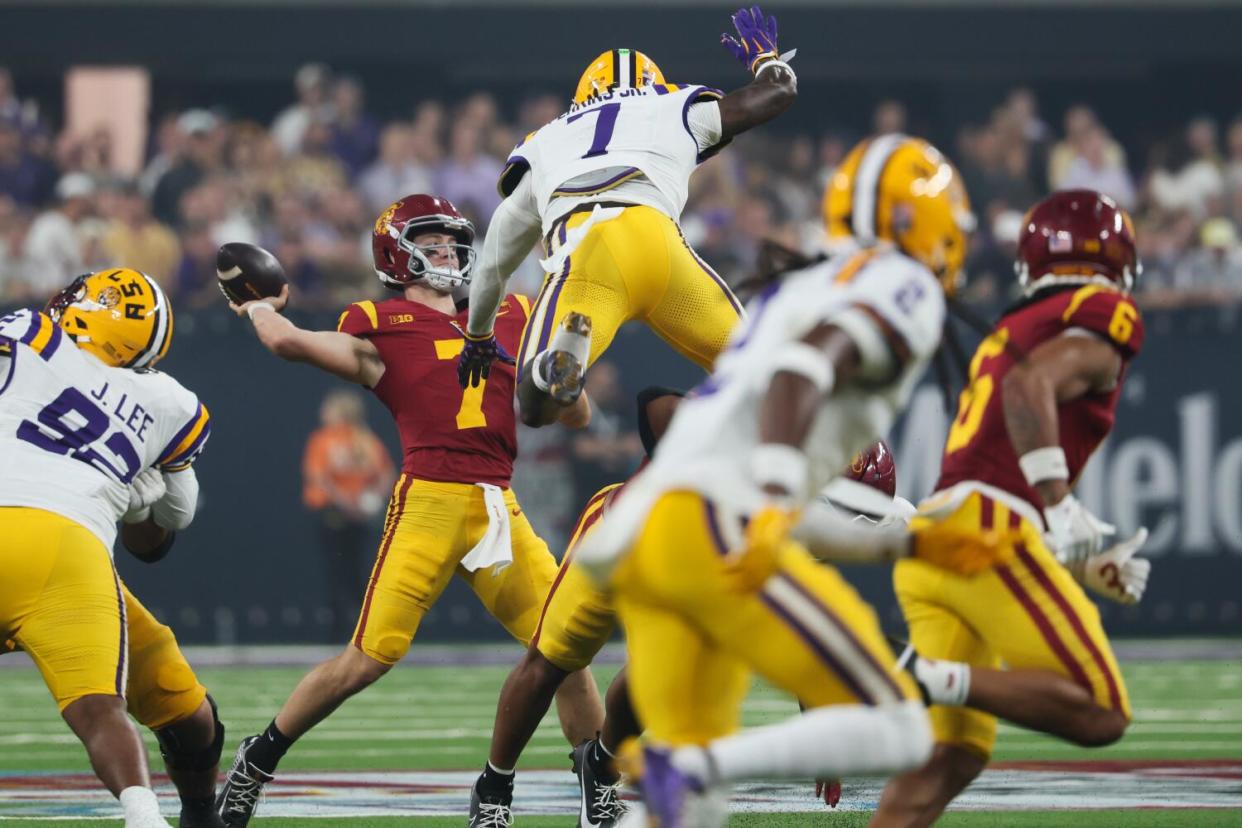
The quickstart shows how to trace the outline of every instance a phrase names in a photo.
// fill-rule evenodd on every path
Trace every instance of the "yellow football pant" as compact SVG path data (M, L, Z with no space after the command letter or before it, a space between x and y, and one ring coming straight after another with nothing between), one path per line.
M616 624L616 614L610 597L596 588L593 582L577 567L573 566L574 554L580 541L602 516L610 496L622 484L613 484L603 488L588 501L576 524L554 582L549 592L532 644L552 664L567 672L573 672L589 665L611 636Z
M917 691L909 678L890 669L895 660L883 637L873 611L835 569L817 563L803 548L791 542L781 554L778 570L758 592L736 592L725 575L726 537L740 535L740 526L726 527L712 504L694 492L670 492L657 501L632 547L612 576L617 608L625 627L630 655L629 678L636 710L653 739L671 745L705 742L736 730L751 670L812 707L849 703L878 704L917 698Z
M911 642L922 656L997 668L1049 670L1061 674L1090 691L1098 704L1131 715L1127 691L1096 608L1078 584L1044 544L1040 530L1001 503L980 493L973 493L965 505L982 531L997 526L1018 527L1022 538L1014 561L969 579L916 559L901 560L894 569L894 587L910 630ZM997 724L994 716L964 707L932 706L930 714L936 742L963 746L987 758L994 747Z
M128 712L144 726L156 730L185 719L196 711L206 697L207 690L199 681L179 648L172 630L157 620L122 583L122 590L125 601L130 659L127 699Z
M32 508L6 507L0 509L0 639L10 639L33 658L60 709L87 695L125 695L129 651L125 623L125 601L109 552L95 535L79 524L58 514Z
M352 640L355 647L384 664L394 664L404 656L422 619L457 572L472 588L489 613L523 644L529 644L557 569L554 557L532 528L511 490L504 491L510 522L513 563L498 572L492 567L470 572L459 566L461 560L483 537L489 522L482 489L474 485L426 481L404 474L398 479L388 511L383 538L373 567L359 620Z
M609 347L618 329L625 323L639 318L672 347L704 369L710 368L742 313L741 306L724 281L689 247L673 219L648 206L631 206L620 215L592 226L557 273L547 275L524 330L517 360L520 367L547 349L561 320L569 312L583 313L592 319L591 364ZM591 212L578 212L554 226L550 255L564 242L566 233L589 219Z

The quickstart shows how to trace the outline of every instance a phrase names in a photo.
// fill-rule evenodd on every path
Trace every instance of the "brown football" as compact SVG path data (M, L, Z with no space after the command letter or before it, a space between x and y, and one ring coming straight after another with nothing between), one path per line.
M231 242L220 247L217 254L216 265L219 288L228 300L238 305L261 298L278 296L288 281L283 268L274 255L259 246L242 242Z

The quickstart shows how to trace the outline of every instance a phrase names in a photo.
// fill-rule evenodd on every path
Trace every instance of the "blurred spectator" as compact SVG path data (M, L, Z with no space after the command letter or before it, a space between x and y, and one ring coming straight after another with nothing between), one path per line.
M586 391L591 403L591 419L586 429L573 434L571 446L574 463L575 512L580 510L590 496L604 486L624 479L635 469L643 451L634 420L633 403L621 387L619 371L612 362L602 360L595 363L587 374Z
M442 164L436 176L435 192L451 201L481 229L485 230L486 224L501 200L496 188L503 165L498 159L482 154L480 128L470 123L457 123L452 129L449 158Z
M395 123L385 128L380 138L380 157L363 172L356 183L368 211L376 215L394 201L407 195L432 192L432 178L430 170L419 162L415 154L415 136L411 127L403 123Z
M281 237L273 252L284 268L292 289L297 291L297 301L299 306L312 308L334 306L332 298L328 293L324 273L318 262L308 254L307 247L302 237L296 233L289 233ZM357 297L347 296L344 301L354 301Z
M886 99L876 105L873 116L873 132L878 135L893 133L902 133L906 131L907 115L905 105L895 99Z
M1242 193L1242 117L1238 117L1231 123L1227 135L1227 147L1228 155L1225 168L1225 184L1228 196L1227 208L1232 211L1235 222L1242 222L1242 200L1238 200Z
M1058 183L1068 174L1068 170L1072 163L1083 154L1090 135L1095 131L1102 128L1093 110L1086 106L1081 104L1070 107L1064 117L1065 138L1054 146L1049 157L1047 176L1048 185L1053 189L1061 189ZM1124 167L1126 162L1124 150L1104 132L1106 147L1104 151L1106 165Z
M349 77L343 77L334 84L332 96L333 112L331 145L334 153L344 164L351 178L355 176L375 158L380 129L377 120L364 110L364 92L359 80Z
M1207 118L1197 118L1187 126L1184 141L1179 144L1180 150L1167 168L1156 169L1151 176L1150 189L1153 206L1170 212L1187 211L1198 220L1202 220L1221 207L1225 186L1217 142L1215 122Z
M1173 275L1172 286L1178 293L1182 302L1189 304L1216 304L1239 301L1242 297L1242 250L1235 225L1228 218L1214 218L1205 223L1200 230L1198 247L1180 261Z
M140 270L153 278L170 293L175 290L174 274L181 258L180 244L175 234L167 227L154 220L150 214L147 202L135 185L125 184L116 192L116 209L102 237L103 246L113 264Z
M152 213L158 221L170 226L179 227L183 220L180 210L183 196L199 184L208 173L218 168L221 163L221 123L211 111L197 109L187 111L177 120L177 129L182 137L181 150L174 157L173 163L157 180L152 195Z
M0 121L18 124L21 114L21 104L17 97L11 73L6 67L0 67Z
M48 183L52 178L46 164L25 148L21 128L16 120L0 118L0 194L9 196L19 205L27 207L37 206L45 200L49 192Z
M331 109L329 98L332 71L322 63L311 63L302 66L295 75L294 84L298 100L279 114L273 122L271 132L278 146L286 156L295 155L301 149L304 133L313 121L330 119Z
M10 196L0 194L0 302L7 304L19 304L24 302L31 293L28 286L34 271L33 264L28 260L25 250L25 240L29 224L28 218Z
M303 197L318 197L343 189L347 183L346 169L332 152L332 132L330 124L325 121L315 121L308 125L303 134L301 152L291 157L282 169L281 186Z
M1128 210L1134 209L1136 201L1136 192L1129 173L1125 166L1110 159L1110 139L1102 127L1090 127L1079 141L1079 154L1072 159L1063 176L1053 184L1055 189L1089 189L1098 191L1112 197L1119 205Z
M321 427L309 436L303 459L303 503L314 513L325 561L330 605L333 611L333 635L339 639L349 636L357 616L373 548L372 530L395 478L392 461L382 442L365 424L363 398L354 390L338 390L326 395L320 410Z
M191 222L182 232L182 255L175 271L170 291L176 298L177 307L190 307L199 308L223 301L217 284L216 267L216 255L219 247L212 236L210 226L202 222Z
M42 212L32 223L26 237L24 248L32 271L27 274L26 282L30 290L37 296L47 297L87 269L79 229L80 222L92 213L94 207L95 185L89 176L83 173L71 173L61 178L56 187L57 206Z

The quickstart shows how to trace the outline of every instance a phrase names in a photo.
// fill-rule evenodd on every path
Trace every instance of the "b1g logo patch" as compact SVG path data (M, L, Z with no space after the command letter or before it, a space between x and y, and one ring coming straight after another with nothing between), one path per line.
M393 314L389 316L389 323L394 325L398 324L411 323L414 321L413 315L407 313L405 314Z

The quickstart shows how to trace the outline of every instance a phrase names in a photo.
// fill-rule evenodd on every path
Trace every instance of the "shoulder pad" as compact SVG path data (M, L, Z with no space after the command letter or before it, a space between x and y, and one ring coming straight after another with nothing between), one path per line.
M1073 292L1060 316L1061 323L1068 328L1082 328L1093 332L1110 341L1128 358L1138 353L1145 333L1140 313L1130 297L1115 288L1094 284L1084 286Z

